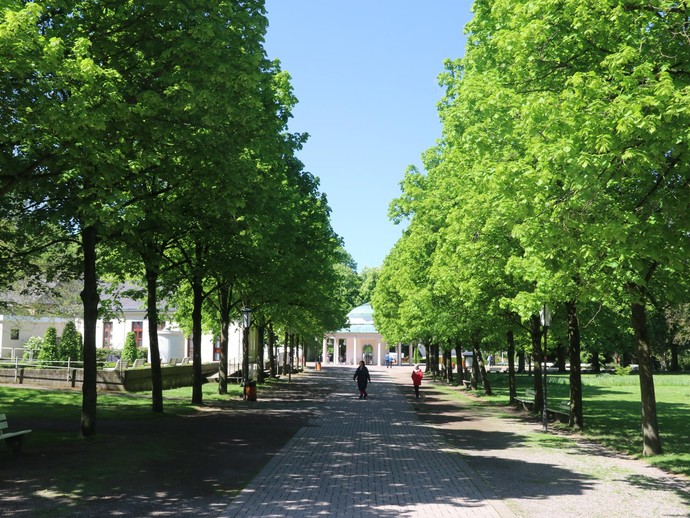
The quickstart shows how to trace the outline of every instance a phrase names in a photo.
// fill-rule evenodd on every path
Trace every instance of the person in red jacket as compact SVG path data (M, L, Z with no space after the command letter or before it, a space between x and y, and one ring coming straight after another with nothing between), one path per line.
M418 364L416 364L411 376L415 392L416 398L420 398L420 388L423 376L423 373Z

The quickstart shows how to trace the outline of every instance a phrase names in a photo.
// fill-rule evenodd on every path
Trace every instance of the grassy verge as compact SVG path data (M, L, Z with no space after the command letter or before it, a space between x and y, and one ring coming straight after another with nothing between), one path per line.
M80 440L78 434L81 415L82 396L81 391L69 390L56 390L29 388L20 388L13 386L0 386L0 412L8 415L10 426L17 423L30 423L36 417L49 421L54 425L48 430L35 430L31 435L31 443L36 445L65 443ZM102 393L98 394L97 423L119 420L141 421L143 427L146 421L153 421L197 413L200 409L191 404L192 387L163 390L164 414L156 414L151 411L151 393ZM217 384L209 384L202 385L202 390L204 405L216 405L241 396L241 388L236 385L228 385L228 394L219 395ZM98 434L93 441L99 441Z
M581 432L585 436L615 450L637 457L641 457L642 444L641 431L641 410L639 380L635 375L622 376L610 375L583 375L583 388L584 428ZM662 442L663 455L643 458L649 463L667 471L690 476L690 389L690 375L666 374L656 374L654 378L659 428ZM486 396L480 391L475 392L481 404L502 406L508 403L508 375L493 373L490 378L494 395ZM554 404L569 397L569 379L567 375L548 375L548 385L547 398ZM533 377L526 375L516 375L518 394L533 386Z
M192 387L164 391L164 414L152 413L150 394L99 394L95 436L85 438L80 437L81 391L25 388L14 386L0 386L0 413L7 413L11 428L32 428L18 463L4 444L0 444L0 461L5 483L0 486L0 501L7 502L9 515L26 513L36 517L81 515L88 506L93 516L112 516L134 513L139 516L153 516L157 513L173 515L180 501L187 507L205 510L225 503L246 484L270 457L273 451L280 448L302 424L303 417L283 417L278 428L274 416L247 412L247 406L240 401L241 389L235 385L228 386L229 394L219 395L216 383L202 386L204 405L191 405ZM262 393L282 390L282 380L261 385Z

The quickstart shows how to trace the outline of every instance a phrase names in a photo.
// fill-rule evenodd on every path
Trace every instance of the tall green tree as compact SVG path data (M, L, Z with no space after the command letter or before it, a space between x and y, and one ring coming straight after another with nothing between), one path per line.
M65 325L61 337L59 348L60 356L62 360L81 361L83 354L83 349L82 336L77 330L74 321L70 320Z
M56 328L51 326L47 329L43 339L41 347L39 351L37 359L42 362L46 362L49 367L51 362L56 362L60 360L59 353L57 336L57 332Z

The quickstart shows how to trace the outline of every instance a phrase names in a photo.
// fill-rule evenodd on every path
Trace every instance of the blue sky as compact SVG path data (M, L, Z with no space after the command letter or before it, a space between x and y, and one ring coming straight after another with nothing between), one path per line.
M437 79L443 68L443 59L461 57L465 47L464 27L471 17L470 0L265 0L269 25L265 47L269 57L280 59L283 69L290 73L295 95L299 101L289 131L310 133L309 141L298 155L308 171L320 179L320 190L328 196L333 228L344 240L345 247L357 263L359 269L379 266L400 236L402 229L390 222L387 215L390 202L400 194L400 183L409 164L421 167L421 154L435 143L441 132L436 106L443 94Z

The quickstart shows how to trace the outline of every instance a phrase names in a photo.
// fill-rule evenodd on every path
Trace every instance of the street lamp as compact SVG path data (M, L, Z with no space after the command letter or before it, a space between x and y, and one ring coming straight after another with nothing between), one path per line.
M247 400L247 389L249 381L249 377L248 373L249 369L249 329L251 325L251 315L252 309L248 307L242 307L241 309L243 330L243 340L242 344L243 354L242 375L243 381L243 398Z
M543 432L547 431L548 418L547 413L547 337L548 328L551 324L552 314L547 305L545 303L540 313L540 318L544 331L544 345L542 353L543 359L543 407L542 412Z

